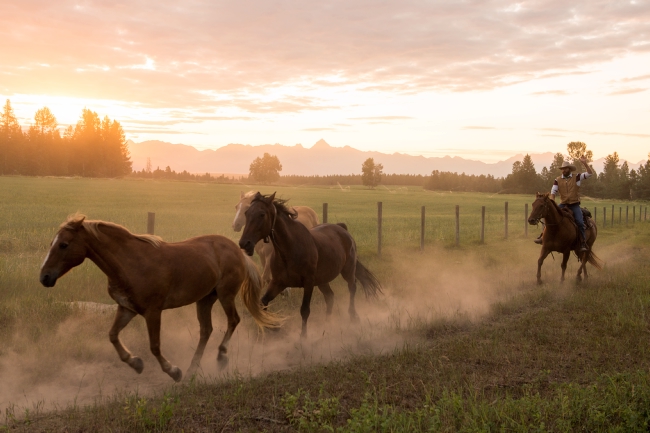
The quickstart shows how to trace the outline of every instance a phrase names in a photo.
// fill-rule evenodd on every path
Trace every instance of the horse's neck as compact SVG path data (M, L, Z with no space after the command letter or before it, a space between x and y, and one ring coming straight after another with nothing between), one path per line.
M88 247L87 257L97 265L107 276L110 281L125 281L122 262L126 258L124 254L128 249L124 247L129 243L127 239L117 241L113 233L116 229L109 227L102 227L102 233L99 238L87 231L84 231L85 241ZM121 238L126 236L120 233L116 235Z
M289 252L299 243L300 232L296 231L301 229L298 227L303 225L285 214L278 211L275 223L274 234L272 239L274 248L277 255L281 256L284 260Z

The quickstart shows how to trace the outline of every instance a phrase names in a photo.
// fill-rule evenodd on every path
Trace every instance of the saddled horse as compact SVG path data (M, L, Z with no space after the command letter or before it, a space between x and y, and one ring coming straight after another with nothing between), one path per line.
M259 255L263 271L262 280L264 286L268 285L271 280L271 272L270 263L273 252L273 244L267 241L260 240L255 246L255 251ZM232 227L235 232L240 232L246 223L245 213L250 206L251 202L256 194L256 190L245 193L241 191L240 196L240 202L235 206L236 214L232 224ZM319 224L319 219L317 214L312 208L305 206L293 206L292 208L297 215L296 220L309 229L314 227Z
M550 198L548 193L543 194L537 193L536 198L532 205L532 210L528 219L529 224L536 225L543 217L546 226L542 237L542 248L538 261L537 282L541 285L541 267L546 257L552 252L559 252L563 254L563 259L561 265L562 272L561 281L564 281L567 264L571 252L574 251L581 263L577 275L577 281L581 281L583 270L585 281L588 277L586 263L590 263L598 269L602 269L601 261L593 252L592 248L597 236L597 227L595 221L591 221L591 225L585 229L588 251L580 252L579 232L571 210L560 208L554 200Z
M304 293L301 307L302 327L301 336L306 336L308 318L310 314L310 303L314 287L318 287L324 296L327 308L327 318L331 315L334 295L329 283L340 274L347 283L350 295L349 312L350 319L357 322L358 318L354 305L357 278L361 283L366 296L375 296L382 291L381 285L375 276L358 260L356 244L344 224L321 224L309 229L297 221L296 213L285 205L285 200L275 200L275 193L266 197L257 192L245 214L246 224L238 245L249 255L253 255L255 244L260 240L269 237L275 248L275 252L270 262L272 273L272 279L261 301L265 306L287 287L304 287Z
M175 243L167 243L157 236L133 234L124 227L110 222L86 220L84 215L74 215L61 225L41 266L40 281L45 287L53 287L59 278L89 257L108 277L108 293L119 306L109 336L120 358L138 373L143 372L144 364L141 358L132 355L119 339L119 332L138 314L144 316L147 325L151 352L157 358L163 371L176 381L181 381L182 371L163 357L160 347L161 310L176 308L196 302L197 314L200 325L200 339L188 372L192 375L198 368L207 342L213 330L211 314L213 304L219 299L227 317L227 330L219 347L218 361L221 368L227 364L227 345L240 319L235 306L235 298L240 289L244 304L260 327L278 327L281 321L279 317L263 309L258 301L261 290L260 274L251 259L245 256L233 241L218 235L202 236Z

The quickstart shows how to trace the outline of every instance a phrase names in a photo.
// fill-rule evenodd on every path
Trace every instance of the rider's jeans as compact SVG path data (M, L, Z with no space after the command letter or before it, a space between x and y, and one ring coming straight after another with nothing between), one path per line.
M579 203L571 204L570 205L564 204L559 205L560 208L568 207L573 213L576 222L580 231L583 241L586 240L584 222L583 217L582 210Z

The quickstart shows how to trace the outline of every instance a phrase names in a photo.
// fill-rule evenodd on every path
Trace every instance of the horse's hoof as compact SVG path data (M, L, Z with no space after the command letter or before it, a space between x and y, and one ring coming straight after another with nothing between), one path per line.
M220 354L219 353L217 360L217 362L219 370L224 370L227 366L229 362L229 360L228 356Z
M141 358L137 357L131 357L129 361L128 360L128 365L132 367L138 374L141 374L144 368L144 364Z
M176 382L180 382L183 376L182 372L178 367L174 366L175 367L172 367L168 373L169 376Z
M542 285L543 283L541 279L538 279L537 281L537 285Z

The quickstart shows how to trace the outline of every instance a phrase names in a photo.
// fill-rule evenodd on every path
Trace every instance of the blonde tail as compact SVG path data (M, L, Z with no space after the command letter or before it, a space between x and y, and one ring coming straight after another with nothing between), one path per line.
M241 288L241 295L244 304L260 328L277 328L281 326L284 320L281 316L263 309L260 300L260 294L262 286L261 277L259 272L253 261L242 252L246 269L245 278Z

